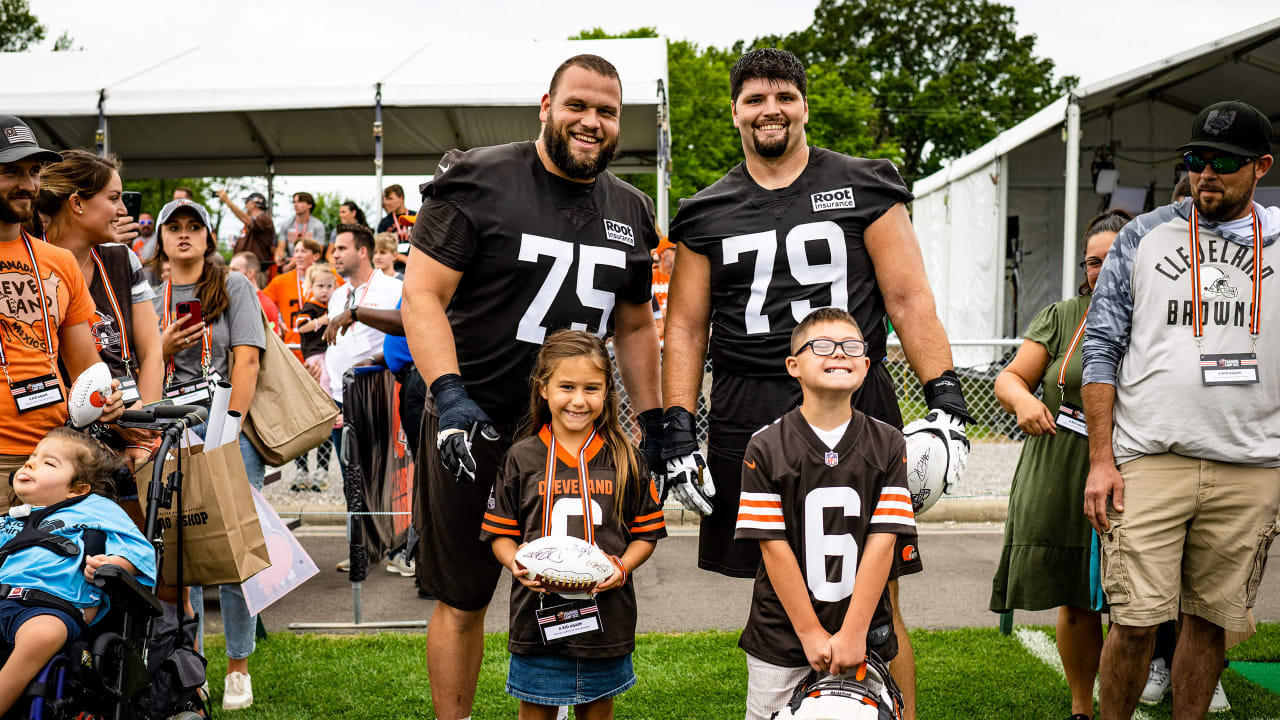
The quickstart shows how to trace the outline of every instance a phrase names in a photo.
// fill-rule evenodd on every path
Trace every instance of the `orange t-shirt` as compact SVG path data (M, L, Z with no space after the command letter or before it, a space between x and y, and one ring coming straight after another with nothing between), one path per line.
M52 328L46 328L37 285L26 244L21 240L0 242L0 338L8 364L8 373L15 381L28 379L51 373L58 377L65 398L68 393L56 367L52 367L46 352L51 342L55 366L59 345L58 331L62 327L85 323L95 317L95 305L72 253L35 238L31 244L43 283ZM7 381L0 376L0 454L28 455L49 431L65 422L68 416L65 402L19 414Z
M284 324L284 341L289 344L300 344L301 338L296 329L297 323L306 318L300 314L300 309L307 298L300 297L305 294L305 277L299 278L299 273L297 269L275 276L262 292L274 301L279 310L281 319ZM336 286L340 286L345 282L335 273ZM302 359L300 350L293 350L296 356Z
M665 319L667 308L667 300L670 280L670 276L662 272L659 268L655 267L652 276L652 290L654 298L657 300Z

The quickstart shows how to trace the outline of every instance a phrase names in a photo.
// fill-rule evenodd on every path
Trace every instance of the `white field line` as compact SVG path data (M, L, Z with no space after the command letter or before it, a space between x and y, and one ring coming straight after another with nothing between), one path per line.
M1014 634L1022 645L1035 657L1052 668L1055 672L1065 680L1065 673L1055 644L1046 633L1026 628L1016 628ZM1132 716L1133 720L1153 720L1140 706ZM1097 700L1097 686L1095 682L1094 699Z

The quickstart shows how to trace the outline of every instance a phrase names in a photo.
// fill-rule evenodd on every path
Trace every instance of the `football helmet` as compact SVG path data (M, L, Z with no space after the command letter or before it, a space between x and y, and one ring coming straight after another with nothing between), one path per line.
M787 706L773 715L773 720L901 720L903 703L902 695L883 661L874 653L869 653L866 662L855 671L838 677L832 676L816 679L813 672L800 683Z
M942 410L934 409L923 418L910 422L903 431L906 440L908 483L915 513L920 514L932 507L944 492L949 493L962 477L970 448L963 422Z

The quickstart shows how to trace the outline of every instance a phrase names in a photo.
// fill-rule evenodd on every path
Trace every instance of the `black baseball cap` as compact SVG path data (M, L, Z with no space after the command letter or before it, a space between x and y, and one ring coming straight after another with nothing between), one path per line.
M1201 110L1193 122L1190 142L1178 148L1179 152L1202 148L1253 158L1270 154L1271 123L1265 114L1248 104L1240 101L1225 101L1213 104Z
M9 163L27 159L34 159L41 162L57 162L62 160L62 156L57 152L39 147L32 130L16 116L0 115L0 163Z
M255 202L261 209L266 209L267 205L267 199L262 193L254 192L248 195L245 200L247 202Z

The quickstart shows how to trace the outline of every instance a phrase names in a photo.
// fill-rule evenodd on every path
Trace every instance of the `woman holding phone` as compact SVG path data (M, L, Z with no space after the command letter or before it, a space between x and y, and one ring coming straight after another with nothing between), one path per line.
M82 272L96 306L96 317L89 323L101 357L121 386L126 407L161 400L163 365L160 335L152 302L154 295L138 258L127 245L119 244L122 232L128 233L134 224L124 205L119 161L113 156L104 157L82 150L70 150L62 153L63 161L45 165L41 172L41 187L36 200L37 210L46 219L44 227L45 237L52 244L70 251ZM114 436L103 438L124 452L131 467L145 460L150 451L148 432L119 429Z
M229 380L232 385L229 408L247 416L256 388L260 354L266 347L265 327L256 289L248 278L211 261L217 251L207 209L193 201L182 199L165 204L157 217L159 240L152 264L157 271L167 261L171 275L158 291L154 301L161 320L163 352L165 359L165 396L180 404L210 405L212 389L218 381ZM256 617L248 612L240 585L219 587L228 665L222 708L236 709L249 706L253 699L247 662L255 647ZM263 487L264 462L242 432L238 440L248 478L255 487ZM202 593L193 587L192 602L201 618L201 635L203 631Z

